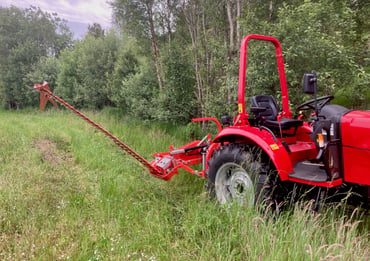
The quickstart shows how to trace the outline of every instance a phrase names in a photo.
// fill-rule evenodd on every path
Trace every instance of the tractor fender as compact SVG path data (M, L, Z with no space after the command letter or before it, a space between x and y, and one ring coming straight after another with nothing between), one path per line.
M226 143L236 142L250 144L260 147L268 156L271 160L275 166L282 181L288 180L288 174L293 172L293 167L289 157L288 153L283 145L271 133L266 130L253 127L245 126L234 126L225 128L214 138L213 143L221 143L228 142Z

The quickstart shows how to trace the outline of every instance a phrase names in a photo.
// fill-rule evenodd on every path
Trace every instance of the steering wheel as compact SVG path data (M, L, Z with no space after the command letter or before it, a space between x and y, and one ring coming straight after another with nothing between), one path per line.
M327 103L331 101L334 97L333 95L328 95L326 96L322 96L315 99L311 99L301 104L297 107L297 110L310 110L308 109L316 110L315 103L316 101L318 110L321 110Z

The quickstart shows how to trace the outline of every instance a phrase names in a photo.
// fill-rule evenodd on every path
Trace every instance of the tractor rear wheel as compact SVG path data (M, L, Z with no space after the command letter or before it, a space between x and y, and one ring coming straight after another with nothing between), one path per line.
M272 173L269 169L269 165L264 158L262 150L254 147L250 147L240 143L231 143L222 147L216 151L208 163L209 167L207 172L209 181L208 188L212 196L215 196L219 203L224 204L228 202L236 202L240 205L252 207L260 203L264 205L269 205L273 200L274 188L278 177L267 174Z

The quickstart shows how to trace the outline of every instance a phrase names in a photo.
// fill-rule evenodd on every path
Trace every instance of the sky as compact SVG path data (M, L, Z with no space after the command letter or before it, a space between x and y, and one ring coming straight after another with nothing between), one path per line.
M99 23L104 29L111 28L111 9L108 3L108 0L0 0L0 6L4 6L7 7L11 5L21 8L26 8L32 5L40 7L44 11L51 13L56 12L60 18L67 20L69 25L77 38L80 38L83 33L87 31L88 24Z

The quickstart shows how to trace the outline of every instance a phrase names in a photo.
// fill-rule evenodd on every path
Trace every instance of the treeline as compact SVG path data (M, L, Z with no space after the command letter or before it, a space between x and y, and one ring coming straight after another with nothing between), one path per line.
M207 116L219 116L225 113L236 114L239 48L242 37L249 34L262 34L276 37L282 43L290 101L295 106L304 100L301 88L301 79L304 72L315 70L319 76L319 95L334 94L337 102L349 107L370 108L370 73L369 56L370 38L369 5L367 1L333 0L291 0L287 1L259 0L113 0L111 4L116 29L105 32L98 23L89 26L88 34L81 40L72 41L72 35L62 20L37 8L23 10L13 7L0 9L0 101L4 107L12 109L38 105L38 97L31 89L34 83L41 83L46 80L57 95L79 108L100 108L111 106L122 108L128 114L148 120L187 121L192 117ZM249 45L248 53L246 99L255 94L274 94L279 100L280 92L274 49L270 43L254 42Z

